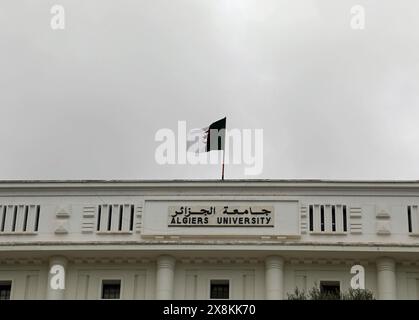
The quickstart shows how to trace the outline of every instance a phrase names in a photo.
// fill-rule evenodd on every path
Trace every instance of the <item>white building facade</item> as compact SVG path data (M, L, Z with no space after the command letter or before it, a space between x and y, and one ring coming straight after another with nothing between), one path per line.
M353 275L349 272L354 264L365 268L365 286L379 299L419 299L419 181L366 182L322 181L233 181L0 181L0 299L284 299L297 287L304 291L316 285L326 290L348 290ZM58 273L65 276L64 287L55 288L51 284Z

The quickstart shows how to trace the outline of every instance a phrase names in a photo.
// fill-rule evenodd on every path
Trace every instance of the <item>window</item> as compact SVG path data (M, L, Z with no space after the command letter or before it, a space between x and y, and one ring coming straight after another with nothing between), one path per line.
M0 281L0 300L10 300L11 293L11 289L12 283L11 281Z
M229 290L230 292L229 280L211 280L210 285L210 299L229 299Z
M407 216L408 228L408 232L411 233L415 234L419 233L419 213L418 206L416 205L410 205L408 206L407 207Z
M309 206L309 231L313 233L342 233L347 232L348 221L347 220L347 205L324 205L314 204Z
M96 231L100 232L130 232L133 230L134 210L134 205L126 204L108 204L104 205L99 205L98 208Z
M315 230L313 228L313 207L311 204L309 207L309 230L311 231Z
M323 294L330 296L334 296L337 298L339 297L340 293L340 282L338 281L320 281L320 292Z
M408 229L409 233L412 233L412 223L411 210L411 206L408 206Z
M39 223L40 215L40 205L0 205L0 234L3 233L7 234L14 233L33 233L38 232Z
M121 280L103 280L102 283L102 299L120 299Z
M347 217L346 206L343 206L343 231L346 232L347 230Z

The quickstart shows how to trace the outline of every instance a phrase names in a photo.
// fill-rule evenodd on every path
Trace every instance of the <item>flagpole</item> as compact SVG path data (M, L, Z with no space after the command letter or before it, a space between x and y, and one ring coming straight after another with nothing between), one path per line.
M223 150L223 154L222 169L222 182L224 179L224 173L225 159L225 150Z
M225 140L226 132L224 132L224 137L223 154L222 171L222 181L224 181L224 175L225 159L225 154L226 150L225 150L226 145ZM224 130L226 131L227 125L226 127L226 123L225 121L225 126ZM225 118L226 120L226 117Z

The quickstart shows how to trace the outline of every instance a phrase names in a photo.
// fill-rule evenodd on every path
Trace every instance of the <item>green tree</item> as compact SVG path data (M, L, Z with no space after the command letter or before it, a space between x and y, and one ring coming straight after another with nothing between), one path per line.
M341 293L337 292L336 293L332 292L322 292L319 287L315 285L307 291L298 289L296 286L293 293L287 293L288 300L375 300L373 293L367 289L350 289L346 291Z

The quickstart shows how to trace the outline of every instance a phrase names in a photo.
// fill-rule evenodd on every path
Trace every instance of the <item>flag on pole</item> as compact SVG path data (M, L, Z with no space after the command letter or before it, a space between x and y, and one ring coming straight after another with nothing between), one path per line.
M226 121L226 117L212 123L207 127L200 129L195 129L191 130L188 134L187 141L187 152L201 153L205 152L209 152L213 150L222 150L223 152L222 169L221 180L224 180L225 154L225 139Z
M188 134L187 147L188 152L200 153L207 152L214 150L225 150L225 139L226 121L226 117L212 123L207 127L199 129L194 129L190 130Z

